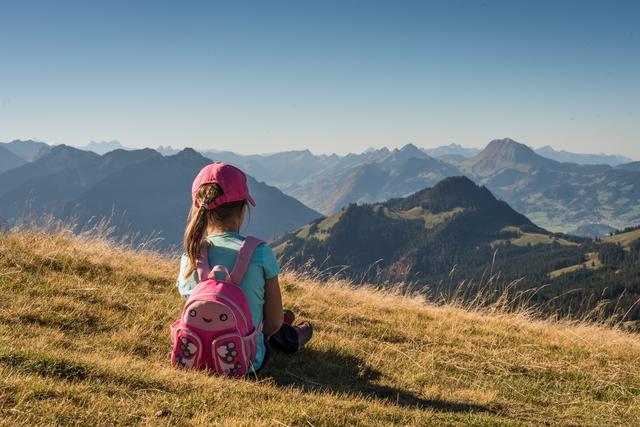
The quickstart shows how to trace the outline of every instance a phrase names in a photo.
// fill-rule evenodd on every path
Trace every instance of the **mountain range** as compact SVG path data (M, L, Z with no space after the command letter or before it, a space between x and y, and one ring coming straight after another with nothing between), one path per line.
M288 152L265 156L242 156L231 153L203 153L210 158L235 163L260 179L277 186L285 192L326 215L331 215L350 203L374 203L397 197L402 197L434 184L446 177L464 175L478 183L485 185L495 194L537 224L552 231L573 232L587 236L593 235L593 231L623 228L640 223L640 169L637 162L614 166L604 164L594 165L561 162L541 156L532 149L509 138L492 141L473 157L451 156L435 159L411 143L395 151L385 148L341 156L315 156L310 151Z
M458 144L453 143L451 144L442 146L434 148L421 148L426 154L432 157L445 160L458 160L466 158L472 157L480 152L481 150L477 148L470 148L464 147Z
M10 222L31 214L38 216L49 214L86 226L107 217L119 236L162 236L161 247L176 245L181 241L190 202L190 185L198 170L211 161L190 148L173 155L163 156L155 150L115 150L102 155L63 145L53 147L44 155L33 161L0 174L0 216ZM261 207L248 217L246 232L265 239L269 239L302 225L321 215L279 190L249 177L249 184L253 197Z
M435 184L446 177L464 175L488 188L518 211L525 214L535 223L549 230L567 232L588 236L607 230L624 228L640 222L640 205L637 200L640 186L640 170L639 161L615 165L560 162L544 156L524 144L506 138L492 141L482 150L470 149L454 144L433 149L422 149L410 144L398 149L370 149L360 154L336 155L315 155L308 150L292 151L262 155L243 155L227 151L203 151L203 155L209 159L225 161L236 165L258 180L274 186L308 206L326 215L330 215L351 203L377 203L391 198L402 197ZM16 141L0 146L11 151L0 150L0 171L6 171L32 161L52 148L45 144L32 141ZM87 147L100 152L121 145L116 141L95 143ZM567 159L576 153L558 152L544 146L539 152L560 153ZM160 147L160 153L166 156L175 155L176 150L170 147ZM610 162L625 160L619 156L609 156ZM600 155L590 155L585 161L594 161Z
M91 151L95 153L100 155L108 153L115 150L135 150L122 145L118 140L114 140L110 141L92 141L87 144L83 146L77 147L82 150ZM164 146L161 145L153 149L161 154L165 156L174 155L181 151L181 150L168 145Z
M282 187L284 191L323 213L330 214L351 203L367 203L381 201L391 198L410 194L438 182L446 177L460 174L456 168L445 162L431 157L413 145L407 145L401 149L372 151L365 156L348 157L297 182Z
M614 166L627 163L632 162L632 159L625 156L617 155L611 155L602 153L598 154L585 154L569 152L564 150L556 150L552 147L548 145L534 150L539 155L561 162L583 164L587 165L592 164L604 164Z

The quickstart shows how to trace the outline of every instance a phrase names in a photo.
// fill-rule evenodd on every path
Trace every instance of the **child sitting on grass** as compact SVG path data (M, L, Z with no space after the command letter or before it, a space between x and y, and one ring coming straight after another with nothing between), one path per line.
M182 257L177 285L181 296L186 299L202 278L198 277L196 266L200 255L201 244L204 239L208 245L208 258L210 266L222 265L232 270L245 237L239 233L249 204L256 205L249 193L246 176L240 169L228 164L217 162L206 166L199 172L192 185L192 204L186 229L184 235L184 245L185 253ZM239 285L247 299L255 328L263 327L262 334L258 339L257 353L252 366L254 372L261 370L268 361L271 347L289 353L293 353L301 349L314 333L311 324L307 322L293 326L294 316L290 310L283 311L278 275L280 271L276 258L271 248L265 244L260 244L254 252L247 270Z

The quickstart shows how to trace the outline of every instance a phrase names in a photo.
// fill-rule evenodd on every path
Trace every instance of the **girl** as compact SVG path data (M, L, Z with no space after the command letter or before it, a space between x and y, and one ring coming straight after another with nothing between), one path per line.
M195 266L199 255L202 240L206 239L208 246L208 257L210 265L224 265L231 272L244 238L239 232L249 205L255 206L255 202L249 194L246 175L239 169L229 164L217 162L206 166L199 172L192 185L192 204L186 229L184 235L184 247L185 253L182 257L177 285L181 295L185 300L199 282ZM293 326L294 316L290 310L283 311L278 276L280 270L273 251L265 244L261 244L254 253L249 267L240 285L249 304L253 323L256 328L263 322L263 336L259 337L257 354L252 367L255 372L263 368L269 358L270 346L290 354L300 350L311 337L313 332L311 324L307 322Z

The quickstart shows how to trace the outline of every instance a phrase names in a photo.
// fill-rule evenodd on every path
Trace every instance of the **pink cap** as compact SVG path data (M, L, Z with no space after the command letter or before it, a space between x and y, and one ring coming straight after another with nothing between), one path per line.
M194 206L199 207L196 198L200 186L207 184L216 183L222 188L223 194L212 201L207 205L206 209L213 209L223 204L237 201L246 200L253 206L255 206L255 202L249 193L246 176L241 170L234 166L220 162L216 162L203 167L196 177L192 185L192 199Z

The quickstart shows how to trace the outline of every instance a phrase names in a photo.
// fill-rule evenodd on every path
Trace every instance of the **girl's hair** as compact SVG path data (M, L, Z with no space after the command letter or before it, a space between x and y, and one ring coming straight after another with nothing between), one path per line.
M187 278L195 271L196 262L200 254L200 245L204 236L208 224L223 224L230 218L236 215L240 215L247 204L246 200L231 202L220 205L213 209L206 209L205 206L223 194L222 188L216 183L202 185L198 190L196 198L196 202L197 206L192 206L189 213L188 222L184 235L184 250L189 260L189 264L184 277Z

